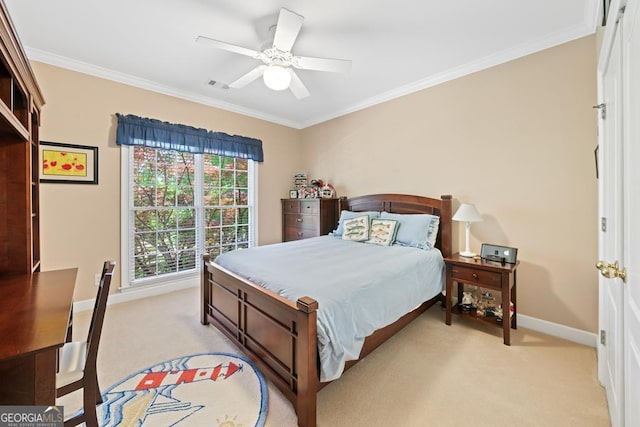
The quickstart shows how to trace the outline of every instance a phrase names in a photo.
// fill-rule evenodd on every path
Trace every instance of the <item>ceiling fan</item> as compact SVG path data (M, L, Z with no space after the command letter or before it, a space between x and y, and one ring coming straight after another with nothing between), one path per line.
M251 57L264 62L228 85L232 88L241 88L262 76L265 84L272 90L283 90L290 88L296 98L301 99L311 95L296 73L293 69L335 72L348 72L351 68L351 61L347 60L298 56L294 56L291 51L293 45L303 24L304 17L285 8L281 8L276 26L272 46L268 47L262 51L258 51L203 36L197 37L196 42L217 48Z

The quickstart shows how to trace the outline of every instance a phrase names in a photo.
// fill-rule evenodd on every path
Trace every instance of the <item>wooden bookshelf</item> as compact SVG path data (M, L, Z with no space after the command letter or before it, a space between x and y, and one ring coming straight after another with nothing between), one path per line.
M29 63L19 41L7 12L4 2L0 1L0 162L2 166L0 170L0 277L10 274L31 273L39 270L40 262L40 239L39 174L38 170L40 113L44 100Z

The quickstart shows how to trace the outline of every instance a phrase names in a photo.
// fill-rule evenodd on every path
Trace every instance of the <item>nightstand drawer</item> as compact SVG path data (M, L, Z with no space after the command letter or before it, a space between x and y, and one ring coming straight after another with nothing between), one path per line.
M285 227L289 228L290 227L309 229L316 229L319 227L320 219L318 216L294 214L285 214Z
M501 286L501 274L499 273L464 267L454 265L452 267L452 276L453 280L458 280L470 283L475 283L499 287Z
M312 237L317 237L319 235L317 230L307 229L292 227L286 227L284 233L285 237L285 241L288 241L304 239Z

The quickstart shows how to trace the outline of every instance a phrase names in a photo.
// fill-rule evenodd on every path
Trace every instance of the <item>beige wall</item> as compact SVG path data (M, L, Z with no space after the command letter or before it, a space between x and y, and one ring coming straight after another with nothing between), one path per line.
M298 170L301 159L300 131L286 127L94 77L35 62L33 68L46 100L42 113L41 140L95 146L99 146L99 185L41 184L41 226L42 270L70 267L79 267L79 272L75 295L76 301L95 297L94 276L106 258L120 261L120 148L115 145L115 113L131 114L262 139L266 162L259 165L259 240L261 244L281 241L280 198L288 195L293 174ZM118 270L114 290L121 283Z
M519 248L518 291L519 311L523 314L592 332L597 330L597 277L594 265L597 255L597 187L594 169L594 150L596 143L596 117L592 107L596 100L596 59L595 36L590 36L302 130L304 167L312 177L323 178L334 184L339 194L350 196L382 192L395 192L435 196L452 193L455 200L454 210L460 202L474 203L485 220L472 226L471 249L479 252L481 242L512 246ZM454 222L454 249L464 246L464 226Z
M518 296L520 313L592 332L597 330L597 280L593 267L597 254L597 197L593 152L596 142L595 114L591 108L595 101L595 37L588 37L320 124L301 131L39 63L32 64L47 101L43 111L41 140L99 146L100 178L99 186L50 184L41 185L43 270L74 266L80 267L76 300L94 297L93 276L105 258L120 260L120 150L115 144L115 112L132 114L262 139L266 160L259 168L259 243L264 244L280 241L280 198L287 196L294 171L307 170L312 177L331 181L341 195L393 192L428 195L453 194L456 202L475 203L485 220L472 226L472 250L479 251L482 242L519 247ZM454 249L464 245L463 225L454 228Z

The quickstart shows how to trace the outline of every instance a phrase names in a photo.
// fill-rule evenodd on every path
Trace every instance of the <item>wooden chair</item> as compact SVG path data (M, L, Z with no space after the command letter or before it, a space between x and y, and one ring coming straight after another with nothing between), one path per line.
M59 371L56 377L56 396L60 397L78 390L83 389L83 410L71 418L65 420L64 427L75 426L83 422L89 427L98 427L96 406L103 402L98 382L96 365L98 349L112 276L115 265L115 261L105 261L103 268L88 334L87 340L80 342L67 342L59 351Z

